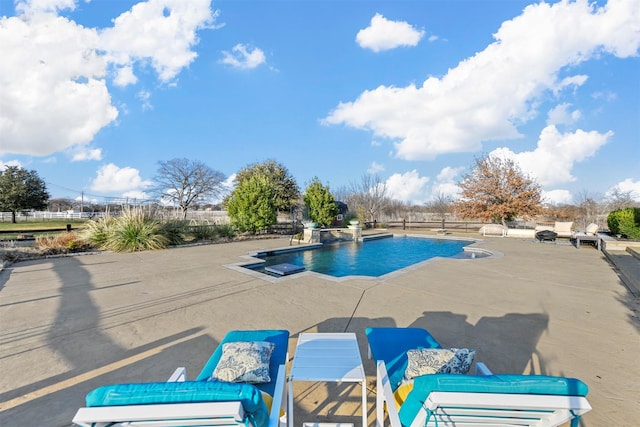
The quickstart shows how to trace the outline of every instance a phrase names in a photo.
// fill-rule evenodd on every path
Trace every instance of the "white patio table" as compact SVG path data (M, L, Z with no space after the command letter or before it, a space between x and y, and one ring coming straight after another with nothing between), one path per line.
M300 333L298 340L289 377L288 410L288 427L293 427L293 383L297 381L318 382L353 382L362 384L362 426L367 427L366 378L355 333Z

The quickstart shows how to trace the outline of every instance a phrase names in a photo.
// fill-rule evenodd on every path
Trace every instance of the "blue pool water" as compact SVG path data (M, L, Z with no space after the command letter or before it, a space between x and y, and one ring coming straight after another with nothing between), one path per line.
M304 266L306 270L333 276L340 277L355 275L377 277L435 257L456 257L462 254L465 246L470 245L472 241L406 237L394 237L358 242L352 242L327 245L317 249L296 251L277 254L269 253L259 255L265 260L264 265L248 267L263 272L265 267L286 263L300 266Z

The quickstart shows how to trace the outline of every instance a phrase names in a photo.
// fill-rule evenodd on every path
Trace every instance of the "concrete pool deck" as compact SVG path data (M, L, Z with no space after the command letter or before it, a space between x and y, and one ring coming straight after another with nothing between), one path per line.
M369 326L414 326L428 329L443 346L469 347L477 350L476 360L485 362L495 373L530 373L578 377L590 386L589 400L594 409L583 418L582 426L636 426L640 415L640 300L629 292L602 253L594 249L534 242L530 239L487 238L477 246L504 254L500 258L467 260L438 259L382 280L357 279L337 282L310 275L288 278L274 283L223 266L240 262L247 253L287 246L289 239L258 240L127 254L101 254L18 262L0 273L0 426L67 426L88 391L100 385L122 382L165 381L177 366L186 366L189 379L193 379L224 335L231 329L283 328L291 331L289 353L292 358L299 332L356 332L368 379L368 425L375 425L375 368L367 358L364 329ZM295 383L295 420L352 422L360 426L360 394L357 386Z

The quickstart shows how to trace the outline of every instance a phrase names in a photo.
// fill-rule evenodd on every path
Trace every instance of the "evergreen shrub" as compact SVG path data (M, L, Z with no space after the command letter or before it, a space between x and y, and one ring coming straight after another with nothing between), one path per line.
M627 208L614 211L609 214L607 218L607 223L610 231L615 235L623 235L631 239L640 239L640 208Z

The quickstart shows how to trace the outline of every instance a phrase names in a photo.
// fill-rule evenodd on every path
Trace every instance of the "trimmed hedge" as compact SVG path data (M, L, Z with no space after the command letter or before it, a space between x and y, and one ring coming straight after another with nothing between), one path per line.
M627 208L625 209L617 210L610 213L607 218L607 223L610 231L615 235L619 234L631 239L640 239L640 208Z

